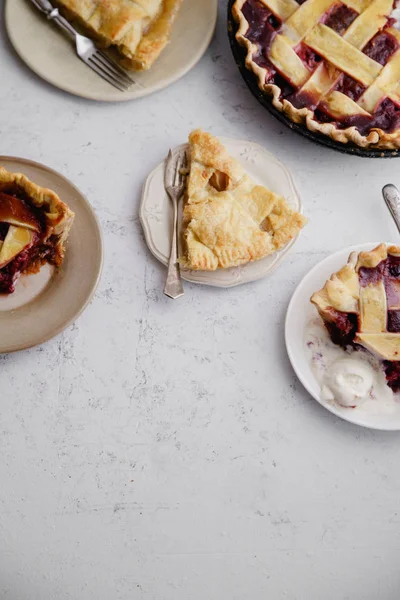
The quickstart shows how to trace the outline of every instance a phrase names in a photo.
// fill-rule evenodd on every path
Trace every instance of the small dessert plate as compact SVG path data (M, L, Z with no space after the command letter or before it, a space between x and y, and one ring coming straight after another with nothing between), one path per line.
M358 251L371 250L381 242L368 243L343 249L329 256L316 265L300 282L292 297L287 311L285 327L285 338L288 355L293 368L300 381L313 398L326 409L337 416L354 424L373 429L384 430L400 430L400 402L395 401L388 407L384 400L379 406L379 397L376 401L376 407L372 411L370 403L367 407L345 408L334 402L324 400L321 396L321 388L312 370L310 357L307 351L307 331L311 323L319 320L318 312L310 302L310 298L314 292L322 288L326 281L346 263L351 252ZM321 330L325 331L321 320ZM344 350L342 356L346 356Z
M0 156L0 165L12 172L22 172L38 185L52 189L65 201L75 213L75 219L68 238L65 258L61 269L57 270L49 265L44 265L38 274L22 276L17 283L15 293L8 295L0 294L0 353L6 353L24 349L43 343L61 332L77 318L85 308L93 296L100 278L103 259L103 247L100 227L96 216L88 201L74 185L61 175L49 168L35 162L19 158Z
M167 267L171 248L173 213L172 206L164 187L164 180L165 160L153 170L148 177L143 189L140 211L140 218L148 247L154 256ZM228 138L220 137L221 142L225 145L229 153L240 162L246 171L255 181L276 193L285 197L289 205L298 212L302 212L302 204L291 174L280 161L261 146L255 143ZM262 259L237 267L225 269L219 269L213 272L186 270L181 270L182 278L190 282L225 288L232 287L263 278L271 273L279 265L296 242L298 235L282 249L273 254ZM186 148L184 144L174 150ZM181 209L179 219L181 220Z
M135 83L127 92L121 92L105 81L78 59L73 46L67 37L44 17L28 0L7 0L5 11L5 23L10 40L21 59L38 75L47 82L71 94L98 101L120 102L142 97L164 88L181 78L193 68L208 48L216 26L218 10L218 0L184 1L174 26L170 43L150 70L141 73L131 72Z

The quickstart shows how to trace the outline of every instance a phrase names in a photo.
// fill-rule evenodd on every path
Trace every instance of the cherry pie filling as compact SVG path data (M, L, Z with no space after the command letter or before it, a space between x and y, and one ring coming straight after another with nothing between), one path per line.
M359 272L361 286L366 286L371 283L374 284L383 280L385 288L388 308L387 315L387 332L400 334L400 257L390 256L375 268L361 268ZM330 313L331 318L330 322L325 321L325 325L331 338L334 343L343 347L353 346L356 349L362 348L354 342L357 333L360 329L360 325L358 321L358 315L351 313L343 313L331 308ZM400 391L400 358L399 361L392 361L384 360L383 365L389 387L395 392Z
M10 186L3 186L0 190L0 294L9 294L15 292L15 285L22 272L33 273L38 271L45 261L57 263L57 258L54 248L53 240L47 236L47 229L45 216L38 208L34 206L27 195L14 184Z
M391 98L387 97L378 102L373 115L361 114L340 117L330 114L329 108L323 99L315 97L310 93L297 89L289 79L275 67L269 59L270 48L277 34L282 32L282 21L259 0L248 0L241 9L249 24L245 37L259 48L257 55L253 55L253 61L259 66L267 70L266 83L275 84L281 89L280 100L287 99L294 107L299 109L306 107L314 112L314 119L322 123L333 123L339 130L354 126L363 135L367 135L374 128L390 133L400 129L400 105ZM387 19L386 25L362 49L363 53L380 65L385 66L400 47L398 40L387 30L393 25L394 19ZM320 23L330 28L341 36L359 15L356 11L338 1L321 19ZM341 92L355 102L359 100L367 88L349 75L342 72L331 91ZM319 55L302 41L295 49L296 53L310 72L310 77L320 63L324 63L329 70L333 68ZM307 0L296 0L300 6Z

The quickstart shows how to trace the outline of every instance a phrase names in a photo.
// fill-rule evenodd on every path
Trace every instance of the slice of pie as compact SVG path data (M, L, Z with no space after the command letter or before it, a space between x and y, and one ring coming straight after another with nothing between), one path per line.
M43 264L47 262L58 267L62 265L65 249L65 242L74 218L74 214L69 208L53 191L38 186L21 173L11 173L0 166L0 293L7 294L14 292L16 283L21 273L37 273Z
M369 252L352 253L347 264L327 281L323 288L312 296L311 301L317 308L334 343L346 347L350 345L356 349L362 347L373 353L382 361L388 384L395 391L400 390L400 247L381 245Z
M137 70L145 70L150 68L167 44L171 34L172 27L177 16L182 0L57 0L53 3L58 6L63 14L68 20L77 22L88 34L93 36L106 47L114 47L122 57L124 66Z
M226 149L218 139L200 130L196 130L189 135L189 159L190 163L183 216L183 241L184 255L180 262L188 269L213 271L219 268L235 267L267 256L281 248L297 235L306 222L304 217L290 208L286 200L262 186L256 184L245 172L241 165L229 155Z

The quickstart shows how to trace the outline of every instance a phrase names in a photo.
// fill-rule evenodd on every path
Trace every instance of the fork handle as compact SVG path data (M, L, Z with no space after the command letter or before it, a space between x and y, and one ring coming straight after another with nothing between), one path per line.
M400 233L400 195L398 189L392 184L388 184L384 186L382 191L385 201L398 229Z
M173 299L176 299L183 296L184 292L182 282L178 260L177 241L177 216L178 208L176 199L171 197L173 204L174 213L173 222L173 231L171 249L166 282L164 290L164 294Z
M73 26L60 14L58 8L54 8L47 16L48 20L53 21L73 40L76 41L77 33Z
M76 40L77 33L73 26L60 14L58 9L53 6L48 0L32 0L33 4L42 12L46 15L47 19L57 24L72 40Z

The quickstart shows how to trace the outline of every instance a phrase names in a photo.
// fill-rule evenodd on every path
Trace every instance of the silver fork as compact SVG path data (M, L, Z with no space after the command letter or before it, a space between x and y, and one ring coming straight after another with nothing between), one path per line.
M167 158L167 162L165 170L165 181L164 179L165 188L173 206L173 228L171 249L166 282L164 290L164 294L173 299L181 297L184 293L178 258L177 227L178 223L178 203L184 192L185 178L185 174L181 172L186 168L186 152L182 151L175 154L170 150Z
M78 33L72 25L60 14L58 9L53 6L49 0L30 0L40 11L46 15L48 20L52 21L56 24L75 42L77 55L86 64L99 75L109 83L121 91L126 91L129 87L135 83L122 68L102 51L98 49L92 40Z

